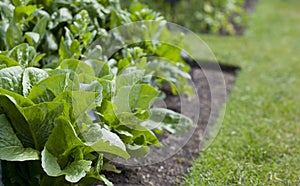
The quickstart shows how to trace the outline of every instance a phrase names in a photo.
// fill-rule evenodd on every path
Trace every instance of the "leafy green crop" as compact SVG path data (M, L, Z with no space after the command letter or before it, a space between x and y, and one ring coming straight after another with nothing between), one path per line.
M141 2L146 4L150 7L156 10L161 12L169 21L175 22L197 32L211 33L215 33L236 34L236 27L243 27L247 26L247 16L245 11L243 7L245 0L184 0L178 1L174 7L172 7L169 1L165 0L158 1L156 0L138 0ZM124 7L128 7L133 2L128 0L124 0L121 2Z
M107 185L111 184L100 172L106 169L116 169L108 162L115 157L128 158L145 156L149 151L150 145L161 146L155 134L155 129L166 130L172 133L183 133L192 127L192 120L178 113L165 109L153 108L154 102L163 94L159 89L169 82L174 93L191 93L190 88L187 83L189 67L179 59L179 50L161 43L147 42L137 43L119 50L111 56L106 56L104 51L110 49L111 45L98 45L90 50L89 46L99 37L107 37L110 29L131 22L145 20L154 20L160 23L164 20L160 15L140 4L133 5L129 12L122 10L117 0L35 1L19 1L15 0L11 2L0 2L0 141L0 159L2 163L3 181L5 185L87 185L102 179ZM158 56L170 59L174 62L154 60L147 56ZM166 30L157 33L162 35L166 34ZM124 38L120 35L118 41L122 42Z

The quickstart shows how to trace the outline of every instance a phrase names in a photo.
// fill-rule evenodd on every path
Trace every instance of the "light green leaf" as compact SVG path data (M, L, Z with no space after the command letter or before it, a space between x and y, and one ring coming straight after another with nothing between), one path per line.
M57 158L50 153L48 151L46 147L42 152L41 155L42 166L44 170L47 174L47 175L51 176L55 176L56 177L61 175L61 170L60 166L57 161Z
M36 7L36 5L29 5L27 6L17 6L14 10L14 21L19 22L26 16L30 15L31 14L35 11Z
M96 92L91 92L73 91L66 91L59 95L54 99L54 101L59 102L65 102L68 107L69 117L70 117L72 121L76 121L82 119L85 115L86 114L93 109L95 109L96 105L97 102L101 101L101 94Z
M62 37L60 41L59 50L58 52L61 59L65 59L70 58L72 54L71 53L67 45L66 45L64 37Z
M86 176L87 172L89 172L91 168L92 162L93 161L84 160L81 160L73 162L64 169L62 173L66 175L65 177L67 181L72 182L70 183L75 183L79 181L84 177Z
M22 127L27 127L30 132L30 133L26 135L31 135L34 143L35 149L40 150L42 150L45 144L53 130L55 121L62 113L64 108L62 103L52 102L46 102L48 103L43 103L39 104L29 107L24 108L24 116L26 117L28 124L28 126L24 126ZM18 126L21 127L23 126Z
M105 123L110 125L111 126L116 125L114 124L118 124L118 120L115 114L113 105L110 101L106 100L103 100L103 101L100 108L99 106L97 109L97 111L100 113L99 116L102 122L103 121Z
M113 85L113 80L109 80L114 78L113 77L105 76L110 78L109 79L99 78L94 77L87 74L79 74L78 77L80 82L83 83L88 84L94 81L98 81L101 85L103 88L102 87L102 92L103 100L110 100L112 95ZM111 73L110 75L112 75Z
M67 8L63 7L64 8L60 8L57 12L56 10L51 16L51 20L49 24L49 28L52 29L59 25L60 23L65 22L71 21L73 17L72 18L72 13Z
M22 32L19 27L18 27L14 21L11 21L8 28L6 32L6 41L8 45L8 46L6 47L11 48L17 45L22 42L23 38L23 36Z
M167 109L161 108L153 108L152 107L151 112L150 122L144 122L143 125L148 128L153 128L153 124L157 125L155 126L161 126L158 128L167 130L172 133L177 134L183 134L187 132L192 129L193 125L193 121L189 118L181 114Z
M8 57L4 55L0 55L0 63L1 67L3 64L3 68L5 68L15 66L20 66L20 64L16 61L11 58Z
M128 68L125 70L120 74L116 77L116 89L119 90L119 88L126 86L132 86L136 84L139 81L143 79L145 71L144 70L140 70L133 68Z
M55 157L59 157L58 161L61 167L66 166L68 162L68 158L70 154L72 149L74 149L78 147L85 147L85 145L80 139L77 135L74 128L73 127L70 122L61 117L60 117L55 121L55 126L45 145L45 148Z
M57 161L57 158L54 156L45 148L42 152L42 166L45 171L47 175L56 177L64 175L66 180L72 183L75 183L81 180L82 178L86 176L87 172L89 172L91 168L92 161L85 160L81 160L75 161L71 163L66 167L62 170L60 166Z
M48 29L46 32L45 38L46 38L45 43L46 44L42 46L45 46L45 50L56 51L58 49L58 45L55 37Z
M92 162L84 159L83 153L82 149L88 148L78 137L73 127L69 122L62 118L58 118L56 121L56 125L46 144L44 149L42 152L42 166L45 172L50 176L56 176L65 175L65 177L68 181L73 183L77 182L81 179L91 170L91 166ZM87 149L87 154L90 151Z
M24 43L15 47L11 50L9 51L8 56L12 58L18 62L21 66L25 67L29 67L34 65L34 61L33 61L36 55L36 52L34 48L25 43Z
M0 70L0 87L7 90L17 93L22 95L22 75L23 71L22 67L18 66L12 66L14 67L5 68Z
M49 19L48 15L45 15L41 17L36 24L32 31L33 32L38 33L40 36L42 38L46 32L49 20Z
M73 82L69 79L67 74L62 74L53 76L50 77L45 79L36 85L32 87L31 91L28 96L28 98L32 100L33 102L38 103L44 102L51 101L57 96L62 93L66 91L71 91L73 86Z
M40 35L38 33L32 32L26 32L24 36L26 40L27 40L29 44L35 46L35 48L40 40Z
M7 21L12 20L13 16L14 5L13 7L11 4L5 3L2 1L0 3L0 7L1 19L4 21L9 22Z
M8 96L0 95L0 109L1 107L0 113L5 114L10 121L15 132L18 137L24 146L25 147L30 147L41 151L45 143L51 133L54 126L54 120L62 114L63 108L63 103L44 103L23 108L19 107L16 102L13 98Z
M32 106L35 104L29 99L24 97L19 94L9 91L5 89L0 88L0 95L6 96L4 95L6 95L13 98L16 104L20 106L21 107L25 107Z
M98 106L100 106L102 101L102 91L103 89L101 85L98 81L94 81L89 84L80 84L80 91L87 92L93 92L95 93L94 98L95 98L94 101Z
M42 69L31 67L24 69L22 81L23 93L24 96L27 97L29 93L30 92L32 87L36 85L40 82L48 77L48 73Z
M89 65L94 71L96 77L101 78L103 77L111 74L109 66L104 62L99 60L94 60L88 59L90 60L86 60L85 63Z
M35 160L39 160L39 151L35 150L31 148L24 148L22 144L15 134L11 125L5 116L5 115L1 114L0 117L0 160L13 161L24 161Z
M149 85L145 84L137 84L132 87L129 96L129 101L130 107L132 111L139 110L137 109L144 110L149 109L152 104L159 94L159 90L158 92L156 89Z
M63 60L60 65L60 69L68 69L73 71L77 73L75 74L79 74L83 73L87 74L91 76L95 76L94 71L90 66L83 62L79 60L73 59L65 59L67 60Z
M127 150L129 154L133 157L142 157L142 158L146 156L149 153L150 149L148 146L140 145L127 145Z
M100 127L100 126L96 124L91 126L90 126L89 130L85 132L82 134L85 140L87 145L92 147L92 149L98 152L104 152L119 156L127 159L131 156L126 152L126 148L124 144L121 140L116 134L111 132L106 129Z

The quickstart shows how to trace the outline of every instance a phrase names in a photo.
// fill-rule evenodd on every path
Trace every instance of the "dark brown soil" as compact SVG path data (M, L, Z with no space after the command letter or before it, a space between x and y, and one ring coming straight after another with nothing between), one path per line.
M185 97L173 96L167 96L166 101L167 107L180 112L181 111L186 115L192 118L196 124L194 130L190 132L191 138L186 140L187 136L174 136L167 133L163 135L163 138L168 138L164 144L169 147L162 151L164 157L159 156L161 152L153 155L145 161L140 159L129 162L131 165L135 163L138 165L144 165L150 162L163 160L162 162L146 166L135 166L116 164L119 169L123 172L119 174L108 172L105 173L106 177L117 186L134 186L147 185L151 186L164 185L177 185L184 182L182 175L188 173L194 159L198 157L203 147L202 141L205 137L205 133L208 126L213 124L219 116L219 113L223 107L229 92L233 87L235 76L235 67L226 68L222 67L222 71L217 70L212 66L206 65L205 70L193 67L191 73L198 95L191 99ZM167 159L164 160L168 155L174 155ZM223 88L227 89L222 92ZM104 185L100 183L96 185ZM195 113L199 114L196 117ZM183 147L179 148L181 144Z

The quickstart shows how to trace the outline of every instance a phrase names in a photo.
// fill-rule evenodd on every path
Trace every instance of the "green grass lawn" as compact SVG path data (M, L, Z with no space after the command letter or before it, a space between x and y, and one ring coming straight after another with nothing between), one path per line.
M300 11L300 0L260 0L255 11L250 18L251 24L244 37L201 36L213 50L219 61L239 66L243 69L238 76L235 87L226 105L225 117L222 124L222 128L212 145L205 151L200 153L200 157L196 160L190 174L186 176L186 185L281 185L300 185Z

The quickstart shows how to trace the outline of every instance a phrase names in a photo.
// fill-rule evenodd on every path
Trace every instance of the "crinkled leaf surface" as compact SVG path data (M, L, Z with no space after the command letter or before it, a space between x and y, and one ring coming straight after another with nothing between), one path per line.
M36 85L32 87L31 91L28 96L28 98L32 100L33 102L38 103L44 102L51 101L57 96L62 93L66 91L71 91L72 89L73 84L71 80L69 79L67 74L61 74L59 75L52 76L50 77L45 79Z
M30 67L28 68L26 68L23 73L22 84L23 90L23 94L26 98L28 96L30 92L32 87L36 85L40 82L48 77L48 73L44 70L38 68Z
M22 75L23 71L22 67L18 66L14 66L14 67L5 68L0 70L0 87L7 90L17 93L22 95Z
M11 50L9 51L8 56L17 61L18 61L19 64L24 67L30 67L34 65L34 59L36 55L36 51L35 51L34 47L27 45L29 44L24 43L15 47Z

